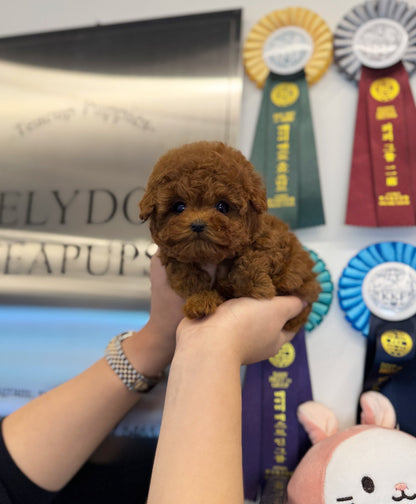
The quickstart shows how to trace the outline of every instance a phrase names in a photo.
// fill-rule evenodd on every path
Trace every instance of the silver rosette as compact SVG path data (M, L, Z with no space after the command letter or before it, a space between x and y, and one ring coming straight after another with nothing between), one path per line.
M370 313L384 320L396 321L408 319L416 313L416 246L400 242L382 242L370 246L362 250L349 261L340 278L338 288L338 297L340 305L345 313L345 317L353 327L367 336L369 331Z
M344 16L336 28L334 35L334 61L340 69L348 78L358 81L360 77L362 65L372 68L387 68L401 61L410 75L416 69L416 8L409 6L406 2L393 0L369 0L355 7Z
M312 309L309 315L308 321L305 325L305 330L311 331L322 322L323 319L328 312L333 298L333 285L330 274L323 260L314 252L308 249L307 249L311 257L315 263L313 270L317 275L317 279L321 285L321 292L317 301L312 304Z

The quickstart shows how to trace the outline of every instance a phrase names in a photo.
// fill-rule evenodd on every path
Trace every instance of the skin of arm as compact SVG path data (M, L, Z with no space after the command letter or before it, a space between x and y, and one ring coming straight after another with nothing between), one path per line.
M182 503L189 504L240 504L244 501L242 475L241 418L241 394L240 365L257 362L275 355L283 343L290 340L294 335L280 331L286 322L298 314L303 308L302 302L294 297L276 297L270 300L234 299L222 304L213 315L200 320L183 320L178 328L176 350L171 367L161 429L152 476L148 500L148 504Z
M35 483L46 490L58 491L71 479L115 426L140 399L140 394L129 391L110 367L103 357L82 373L30 402L4 419L2 424L3 434L6 446L18 467ZM131 337L123 342L123 350L133 366L144 375L156 376L170 363L175 349L175 335L177 326L183 316L182 311L183 300L168 287L165 271L158 258L154 257L151 263L151 282L152 288L150 317L148 323Z

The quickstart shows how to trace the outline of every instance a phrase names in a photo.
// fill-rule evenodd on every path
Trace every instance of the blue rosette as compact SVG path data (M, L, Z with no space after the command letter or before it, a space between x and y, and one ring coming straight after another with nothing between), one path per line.
M340 305L345 314L346 320L357 330L368 336L370 319L370 310L364 299L363 292L363 285L370 272L384 263L399 263L404 264L406 268L411 268L416 271L416 249L413 245L400 242L380 242L363 249L349 261L348 265L344 269L340 278L338 286L338 297Z
M333 298L333 283L329 271L328 271L324 262L315 252L305 248L309 253L315 264L313 270L317 275L317 279L320 283L322 289L317 301L312 304L312 309L309 315L307 323L305 325L305 330L311 331L320 324L325 316L328 312Z

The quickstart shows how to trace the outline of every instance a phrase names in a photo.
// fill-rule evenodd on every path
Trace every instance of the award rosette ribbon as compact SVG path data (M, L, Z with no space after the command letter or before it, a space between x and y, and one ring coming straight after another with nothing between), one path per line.
M315 262L315 270L322 289L318 299L313 305L307 324L299 331L291 342L285 343L277 354L268 360L247 366L243 388L242 411L243 464L245 499L256 500L261 494L261 502L282 502L288 479L302 456L310 446L309 440L303 428L298 421L296 413L298 405L312 398L304 330L310 331L320 324L329 309L332 299L333 283L324 262L314 252L309 251Z
M337 26L334 36L334 59L340 70L350 79L359 81L359 90L346 217L346 224L361 226L409 226L416 224L416 144L412 136L416 126L416 109L409 83L409 74L415 70L416 60L416 13L414 8L409 8L406 2L393 0L366 1L348 12Z
M263 88L263 93L250 160L266 182L269 212L284 220L293 229L324 224L324 218L314 133L309 101L308 85L316 82L325 72L332 61L332 35L326 23L315 13L307 9L296 7L290 7L286 9L274 11L264 17L252 28L244 44L243 55L246 72L259 88Z
M348 262L339 280L338 295L340 306L344 310L346 319L367 338L367 345L363 386L363 391L378 390L388 397L395 407L400 428L416 436L416 403L414 399L416 392L416 247L402 242L382 242L370 246L362 250Z

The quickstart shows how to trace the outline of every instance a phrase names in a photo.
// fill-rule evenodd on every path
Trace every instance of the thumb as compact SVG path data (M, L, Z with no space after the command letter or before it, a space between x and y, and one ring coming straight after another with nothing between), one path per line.
M307 303L303 301L299 298L295 296L279 296L274 298L278 304L279 310L283 317L286 317L286 320L289 320L300 314L303 309L307 306Z

